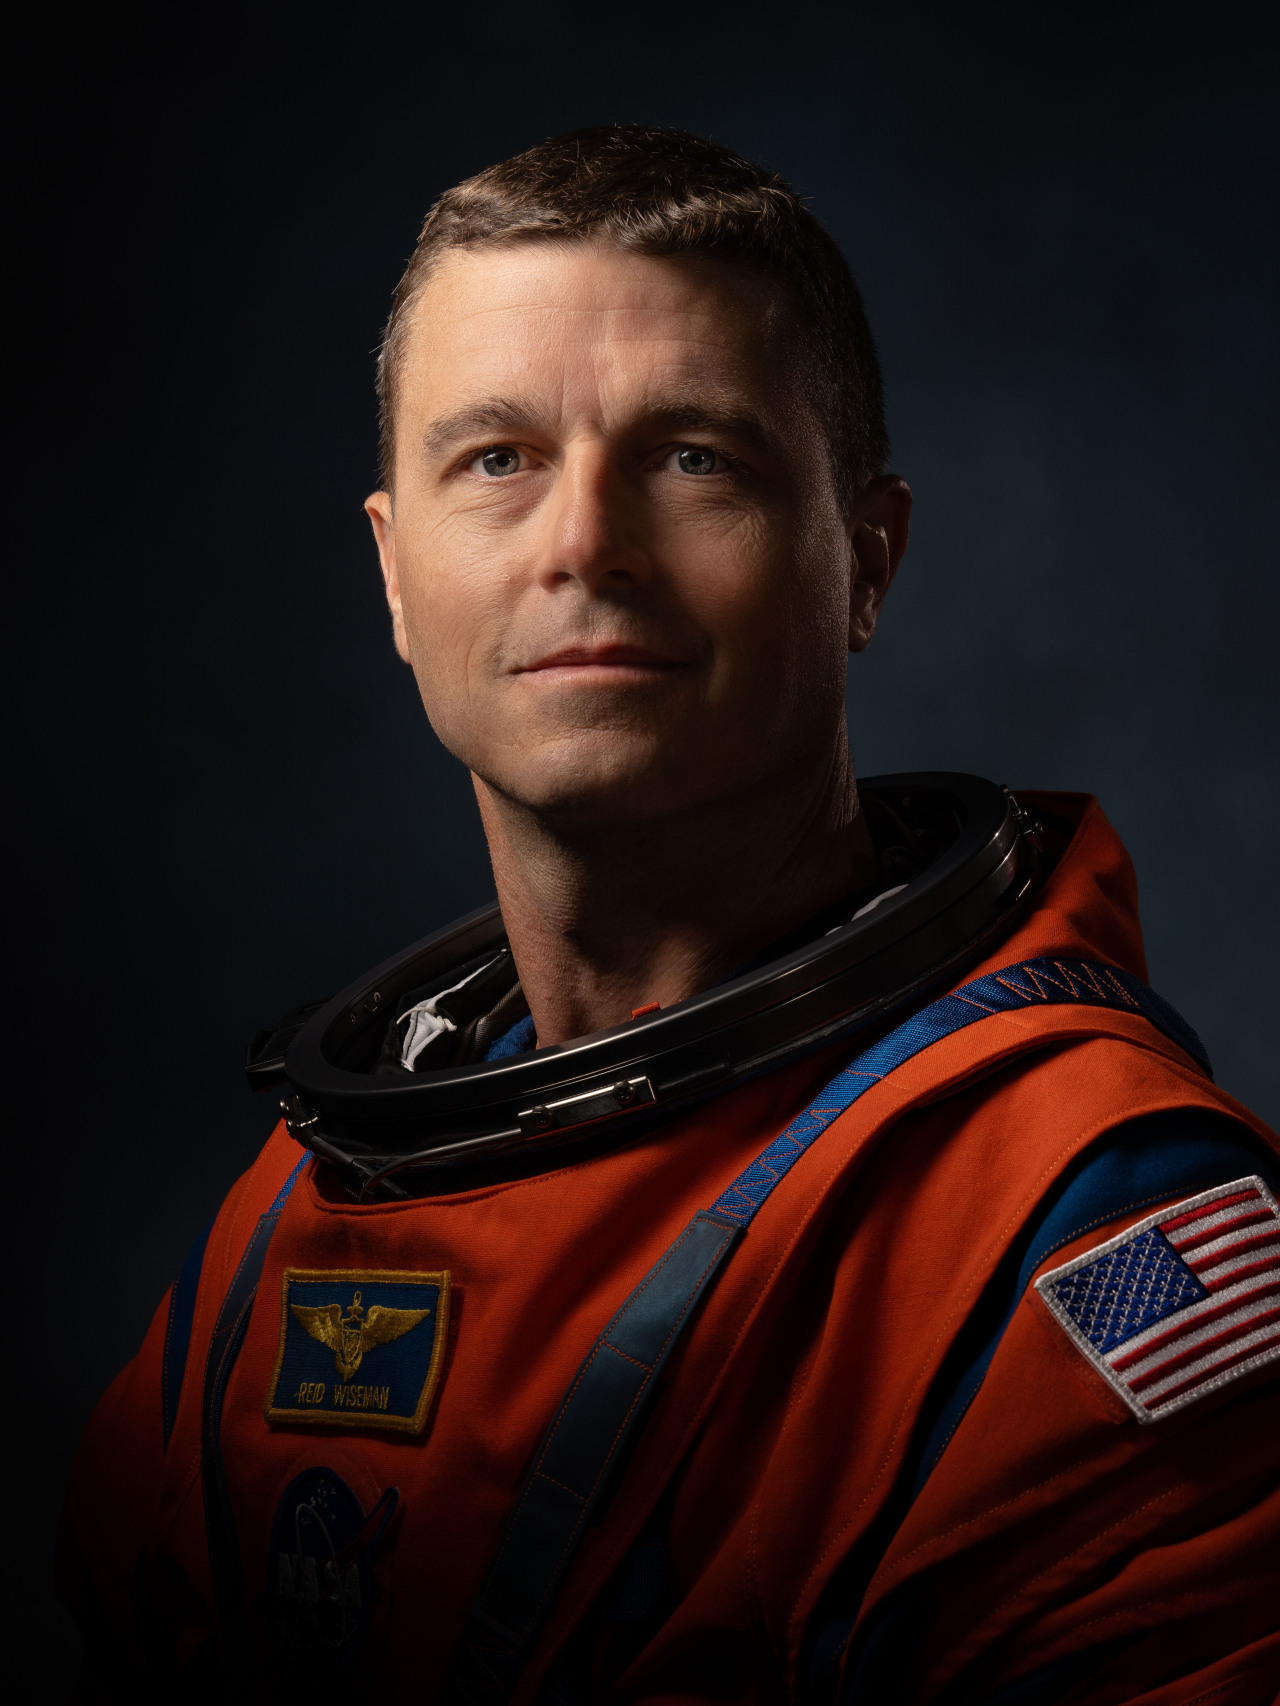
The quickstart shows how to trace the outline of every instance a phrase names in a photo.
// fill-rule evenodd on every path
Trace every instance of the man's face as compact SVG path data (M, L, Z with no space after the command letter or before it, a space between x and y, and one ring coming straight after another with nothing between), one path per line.
M630 256L600 245L539 243L448 254L419 298L400 383L394 508L385 493L370 499L400 654L412 664L430 721L444 744L494 790L542 814L569 820L637 819L686 810L769 785L831 750L833 719L842 718L853 550L819 421L806 397L805 368L789 314L766 281L719 262Z

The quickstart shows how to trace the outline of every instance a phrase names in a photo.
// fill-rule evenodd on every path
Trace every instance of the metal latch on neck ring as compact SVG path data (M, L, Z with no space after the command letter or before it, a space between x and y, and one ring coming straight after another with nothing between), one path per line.
M517 1119L522 1136L532 1137L632 1110L657 1099L648 1076L622 1077L610 1084L599 1085L576 1095L539 1104L518 1113Z

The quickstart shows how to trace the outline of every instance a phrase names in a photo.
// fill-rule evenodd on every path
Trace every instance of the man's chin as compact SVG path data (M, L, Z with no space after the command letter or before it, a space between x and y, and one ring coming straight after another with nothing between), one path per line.
M689 754L618 752L603 754L598 751L557 755L555 761L532 764L517 771L506 769L488 776L477 771L491 792L545 821L549 827L583 827L642 822L699 806L720 789L708 788L708 767L691 766Z

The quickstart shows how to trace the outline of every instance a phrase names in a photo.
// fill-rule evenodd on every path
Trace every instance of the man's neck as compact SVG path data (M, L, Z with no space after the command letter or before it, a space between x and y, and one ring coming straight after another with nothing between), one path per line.
M846 744L842 740L821 772L710 810L704 806L693 816L591 824L555 824L475 780L504 922L540 1046L561 1043L624 1022L640 1007L672 1005L726 977L778 938L836 901L876 883L876 853L860 811Z

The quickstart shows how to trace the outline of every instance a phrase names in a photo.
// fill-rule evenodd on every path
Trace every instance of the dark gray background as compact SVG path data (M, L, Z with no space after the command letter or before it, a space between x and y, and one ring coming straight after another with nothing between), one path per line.
M349 25L304 8L171 9L85 29L67 18L20 60L33 105L19 144L32 233L23 251L32 299L19 328L36 383L21 435L35 459L10 518L24 540L10 587L11 754L25 799L14 839L29 868L9 891L21 1019L10 1059L15 1204L8 1293L29 1430L17 1501L33 1639L47 1658L37 1698L55 1697L73 1652L45 1579L62 1474L91 1403L136 1342L193 1237L270 1129L273 1107L243 1089L239 1060L253 1030L485 897L490 878L466 778L434 741L392 650L361 502L373 482L372 347L425 207L448 183L553 131L616 118L678 124L719 138L788 174L845 246L863 286L885 363L896 465L917 490L917 531L874 648L852 671L851 712L859 769L962 768L1020 784L1096 791L1138 862L1153 983L1201 1030L1225 1085L1274 1120L1280 1115L1274 1027L1276 789L1275 270L1264 210L1275 179L1263 125L1272 77L1260 8L1163 4L737 5L698 0L648 7L488 0L470 7L367 5Z

